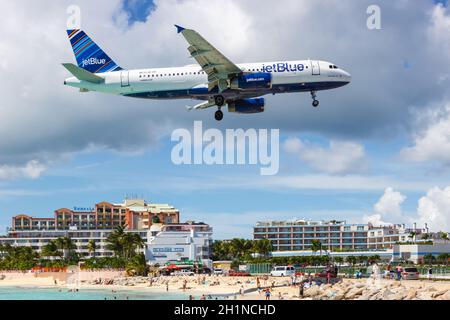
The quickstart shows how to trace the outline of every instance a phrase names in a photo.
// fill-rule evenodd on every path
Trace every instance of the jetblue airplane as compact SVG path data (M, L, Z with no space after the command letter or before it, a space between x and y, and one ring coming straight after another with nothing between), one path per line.
M199 110L216 106L215 119L220 122L223 118L222 106L228 105L228 112L251 114L263 112L265 106L264 95L294 92L310 92L313 100L313 106L318 108L319 102L316 98L316 91L341 87L351 82L351 75L333 63L316 60L280 61L257 63L235 64L221 53L197 32L176 25L177 32L182 34L189 44L188 51L198 64L181 67L126 70L117 65L84 31L78 29L67 31L78 65L67 63L62 65L74 76L63 81L65 85L79 88L81 92L94 91L144 99L194 99L203 101L187 109Z

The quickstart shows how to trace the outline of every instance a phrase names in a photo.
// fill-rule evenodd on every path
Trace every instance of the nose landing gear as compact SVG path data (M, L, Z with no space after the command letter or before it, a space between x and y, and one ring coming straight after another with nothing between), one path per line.
M317 97L316 95L316 91L311 91L311 96L313 100L312 104L314 108L315 107L318 107L320 103L316 98Z

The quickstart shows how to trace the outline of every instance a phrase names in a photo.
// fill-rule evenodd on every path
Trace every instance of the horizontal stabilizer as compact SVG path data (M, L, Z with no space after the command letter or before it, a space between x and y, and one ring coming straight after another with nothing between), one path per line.
M74 76L78 79L82 81L85 81L99 84L104 82L104 78L101 77L94 74L90 72L71 63L64 63L63 66Z

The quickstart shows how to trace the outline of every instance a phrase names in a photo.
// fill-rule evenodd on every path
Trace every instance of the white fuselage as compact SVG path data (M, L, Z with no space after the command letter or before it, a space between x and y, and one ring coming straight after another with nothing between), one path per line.
M182 67L126 70L95 74L104 78L104 82L99 84L80 80L74 77L67 79L64 84L82 89L82 91L93 91L133 97L155 99L182 99L189 98L207 100L216 93L208 91L208 78L206 73L202 71L199 65L190 65ZM270 88L258 89L245 89L231 90L223 93L232 98L246 98L279 93L309 91L316 91L336 88L347 84L352 80L349 73L336 67L333 63L315 60L299 60L297 61L283 61L260 63L249 63L236 65L245 73L263 72L271 74L272 80Z

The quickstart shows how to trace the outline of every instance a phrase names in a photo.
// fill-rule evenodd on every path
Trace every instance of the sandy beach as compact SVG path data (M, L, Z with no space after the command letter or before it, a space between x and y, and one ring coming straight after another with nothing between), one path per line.
M42 274L20 273L1 273L0 287L47 287L69 290L73 289L136 290L143 292L161 293L163 298L164 293L181 293L187 296L191 295L198 300L202 295L214 297L218 295L230 295L229 299L250 300L265 300L264 288L270 288L271 300L411 300L450 300L450 281L412 280L406 280L398 281L382 279L345 279L333 285L327 284L306 286L301 297L299 286L291 286L291 278L269 277L242 277L208 276L162 277L127 277L121 272L83 272L71 274L63 273L46 273ZM263 290L257 290L257 284L258 279Z

